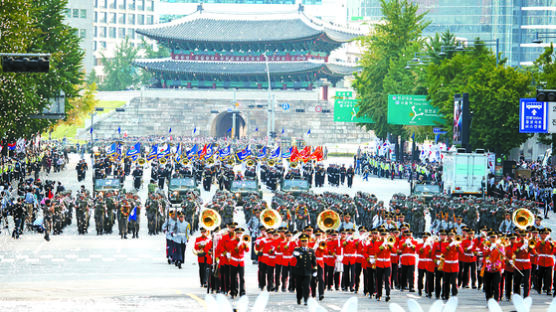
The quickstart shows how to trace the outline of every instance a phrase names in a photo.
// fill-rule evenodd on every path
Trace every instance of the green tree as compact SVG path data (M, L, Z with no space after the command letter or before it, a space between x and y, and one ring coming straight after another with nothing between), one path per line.
M374 130L378 137L385 138L388 133L396 135L404 134L403 126L387 124L387 98L389 93L406 93L410 90L415 90L415 77L405 69L408 60L412 58L415 52L420 50L424 44L421 38L422 31L429 23L424 20L426 13L417 14L418 6L409 0L381 0L381 6L384 23L376 25L374 32L362 38L362 44L365 51L360 62L363 69L361 73L355 75L353 86L361 100L359 112L360 117L366 115L371 117L375 124L362 124L369 130Z
M432 105L438 108L445 117L444 127L451 135L453 118L453 96L458 93L469 93L470 109L473 115L471 124L470 143L473 148L485 148L498 153L507 153L510 149L518 146L529 137L525 134L520 134L518 130L519 118L519 99L529 94L532 78L531 74L506 66L504 58L497 66L495 56L483 42L477 40L474 45L461 52L456 52L451 58L447 56L437 64L431 63L427 69L427 81L429 94Z
M556 52L552 43L551 43L535 61L534 66L530 69L533 73L534 78L536 85L535 87L539 89L545 88L546 89L556 89ZM546 135L540 134L538 141L542 144L552 145L553 150L556 145L556 134ZM556 163L556 159L553 159L552 164ZM556 158L556 153L553 153L553 158Z
M29 137L49 127L54 121L46 120L30 119L29 115L38 113L49 104L50 100L64 90L67 99L77 96L79 91L75 86L80 84L83 76L81 69L83 54L79 47L79 40L74 29L63 23L65 8L68 3L64 0L38 0L34 1L14 0L4 0L0 6L0 51L16 53L51 53L50 71L46 73L0 73L0 103L3 113L0 117L0 135L8 140L13 140L20 137ZM71 108L66 100L66 109Z
M97 85L94 83L90 84L86 84L81 88L82 92L81 96L71 99L70 102L72 109L68 111L66 119L60 123L69 125L74 124L80 124L83 120L83 116L87 116L89 112L92 112L94 108L99 102L96 98L97 89Z
M104 66L105 77L99 88L100 90L107 91L125 90L131 87L137 87L142 80L137 68L133 66L133 62L137 57L140 50L132 45L127 37L117 48L113 58L109 58L104 55L102 57L102 62Z

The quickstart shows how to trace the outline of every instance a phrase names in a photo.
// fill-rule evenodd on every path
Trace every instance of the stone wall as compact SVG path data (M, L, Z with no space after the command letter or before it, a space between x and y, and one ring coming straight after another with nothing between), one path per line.
M174 136L191 136L195 127L196 134L202 136L215 136L217 117L230 112L233 106L231 100L227 99L195 98L173 98L144 96L132 98L125 107L125 112L114 112L102 120L95 122L94 129L96 138L116 137L118 126L130 135L167 135L170 127ZM372 132L365 131L351 123L333 123L333 105L331 101L313 100L305 98L300 100L286 100L280 99L276 101L275 118L275 129L279 136L304 139L307 143L313 145L329 143L355 143L368 142L374 138ZM268 99L239 99L238 113L245 122L245 127L240 130L240 134L257 137L265 137L267 132L267 113ZM285 102L290 106L287 111L281 107ZM321 112L317 112L317 105ZM310 135L306 134L310 128ZM284 128L284 134L280 133Z

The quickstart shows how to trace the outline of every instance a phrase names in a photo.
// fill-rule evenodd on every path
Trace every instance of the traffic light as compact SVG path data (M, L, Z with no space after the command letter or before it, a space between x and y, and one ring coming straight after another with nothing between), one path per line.
M50 54L16 54L8 53L6 54L0 54L2 67L3 72L28 73L44 73L49 71L49 66Z
M541 90L537 89L536 92L536 100L539 102L556 102L556 90Z

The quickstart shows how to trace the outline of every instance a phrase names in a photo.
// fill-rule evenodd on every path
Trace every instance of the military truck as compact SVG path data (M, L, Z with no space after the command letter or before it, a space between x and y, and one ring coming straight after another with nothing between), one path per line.
M242 206L244 202L244 198L248 197L251 194L258 194L262 199L262 193L259 183L257 179L248 179L244 180L233 180L230 190L234 195L236 202L236 206Z
M193 177L184 177L182 178L171 178L168 183L168 197L169 201L173 204L180 204L187 195L188 192L191 191L196 192L199 196L200 191L197 183Z
M310 191L310 187L311 187L308 181L303 179L284 179L281 184L281 191L287 193L289 193L293 195L298 195L302 193L306 193Z
M429 202L434 197L442 194L442 190L440 186L441 185L436 184L418 183L412 183L411 186L411 193L412 195L421 197L426 201L424 202Z
M95 197L98 192L110 192L115 191L119 192L123 190L123 186L120 182L120 178L106 178L104 179L95 179L94 188L94 193Z

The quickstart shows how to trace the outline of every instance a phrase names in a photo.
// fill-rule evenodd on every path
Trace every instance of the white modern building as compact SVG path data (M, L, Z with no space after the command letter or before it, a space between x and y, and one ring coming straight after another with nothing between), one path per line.
M92 1L84 0L69 0L65 16L65 20L68 25L75 28L77 33L81 40L80 45L85 53L83 63L84 70L88 73L94 68L94 62L93 25L92 20L94 13L94 6Z

